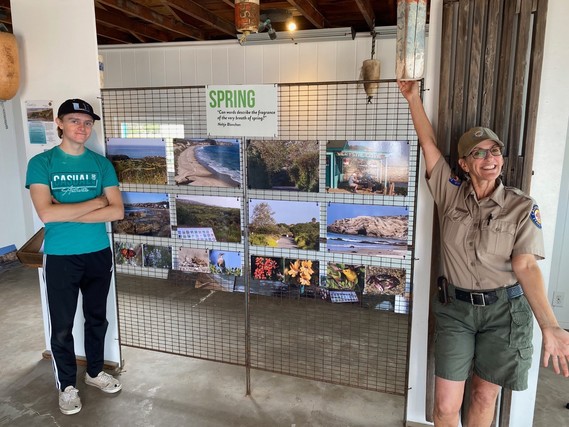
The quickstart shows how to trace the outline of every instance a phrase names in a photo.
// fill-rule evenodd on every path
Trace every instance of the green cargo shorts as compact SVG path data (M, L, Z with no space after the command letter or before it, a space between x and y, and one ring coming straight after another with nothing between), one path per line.
M485 306L477 306L454 298L454 287L449 284L449 295L452 299L450 303L443 306L435 295L432 305L436 320L435 341L435 373L438 377L455 381L465 381L472 371L482 379L509 389L519 391L526 389L529 369L533 352L532 340L533 324L533 315L525 295L509 300L504 288L497 290L499 300L493 304Z

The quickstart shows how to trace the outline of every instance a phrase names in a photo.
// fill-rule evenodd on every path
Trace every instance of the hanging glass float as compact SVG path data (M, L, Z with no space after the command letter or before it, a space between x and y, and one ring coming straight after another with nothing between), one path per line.
M0 31L0 100L11 100L16 94L19 87L20 74L18 48L16 39L14 35L10 33Z
M235 0L235 25L238 32L243 33L239 40L242 45L249 34L258 32L260 20L260 0Z
M425 57L426 17L427 5L425 0L398 0L397 5L397 31L396 54L396 78L402 80L418 80L422 78L424 73Z

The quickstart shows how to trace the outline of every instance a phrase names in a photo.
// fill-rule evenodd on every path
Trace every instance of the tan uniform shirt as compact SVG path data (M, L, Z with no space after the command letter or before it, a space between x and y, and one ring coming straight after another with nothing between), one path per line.
M437 206L441 231L441 245L443 265L443 273L451 283L461 288L472 290L488 290L513 284L517 281L511 265L512 256L520 254L534 254L538 260L544 258L544 249L539 210L533 199L516 188L506 187L500 181L492 195L479 201L470 182L461 182L452 176L451 169L442 156L435 166L427 183Z

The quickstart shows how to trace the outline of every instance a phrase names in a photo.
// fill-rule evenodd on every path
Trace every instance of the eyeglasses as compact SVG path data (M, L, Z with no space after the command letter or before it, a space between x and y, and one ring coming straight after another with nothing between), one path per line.
M476 159L482 159L486 158L488 151L493 156L497 157L502 155L502 147L496 145L489 149L483 149L481 148L475 149L469 153L469 155Z

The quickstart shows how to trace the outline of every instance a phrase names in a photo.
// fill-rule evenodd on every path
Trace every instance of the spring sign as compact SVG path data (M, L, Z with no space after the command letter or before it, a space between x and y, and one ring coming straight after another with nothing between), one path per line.
M278 137L278 94L276 85L210 85L206 87L207 132L209 136L256 137Z

